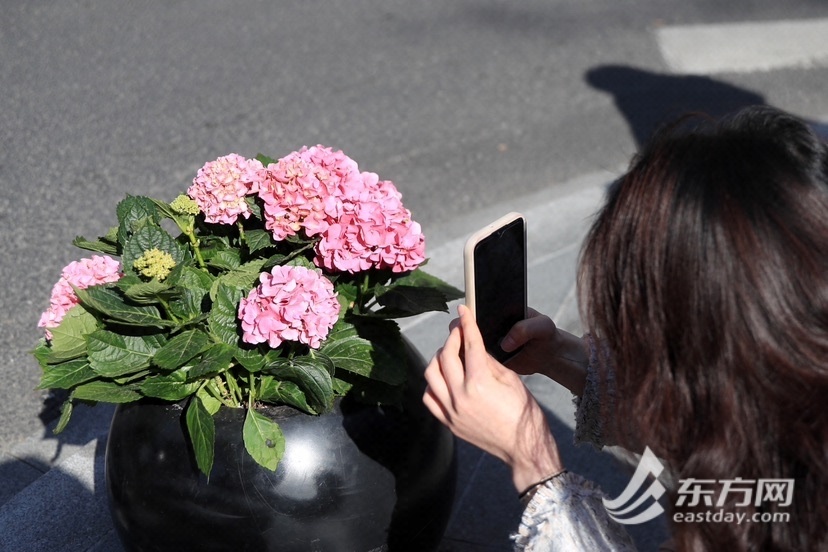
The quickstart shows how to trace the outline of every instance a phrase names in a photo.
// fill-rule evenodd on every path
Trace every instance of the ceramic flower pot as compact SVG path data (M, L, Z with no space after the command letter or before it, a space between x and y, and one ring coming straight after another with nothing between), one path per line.
M106 453L106 482L114 524L126 551L182 550L319 551L435 550L447 525L453 499L456 473L453 437L421 405L423 359L409 347L411 359L419 374L407 391L405 410L362 406L350 398L338 399L333 411L320 416L309 416L289 407L271 407L260 410L278 422L286 438L286 452L275 473L261 467L247 454L242 441L243 410L224 408L215 416L216 435L215 460L209 480L195 466L183 421L183 403L137 402L118 406L113 418Z

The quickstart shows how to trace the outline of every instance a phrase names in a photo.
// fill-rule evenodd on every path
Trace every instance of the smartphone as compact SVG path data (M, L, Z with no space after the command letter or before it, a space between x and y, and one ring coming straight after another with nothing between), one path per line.
M527 317L527 255L525 218L519 213L513 212L500 218L476 232L468 238L464 250L466 304L475 317L487 350L497 361L504 362L518 352L507 353L501 349L500 343L513 325Z

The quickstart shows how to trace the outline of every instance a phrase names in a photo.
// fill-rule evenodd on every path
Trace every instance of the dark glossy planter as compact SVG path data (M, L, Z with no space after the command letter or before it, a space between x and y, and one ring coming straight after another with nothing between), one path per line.
M289 407L272 407L261 411L279 422L286 439L286 454L275 473L261 467L249 457L241 440L244 410L224 408L216 415L216 445L214 466L209 480L196 469L186 437L182 404L141 402L118 406L113 418L106 452L106 481L114 523L125 549L131 551L325 551L429 551L437 548L448 522L454 494L456 467L453 437L423 408L420 398L424 385L419 377L409 389L405 411L359 405L349 398L338 400L334 411L319 417L309 416ZM420 376L424 362L417 354Z

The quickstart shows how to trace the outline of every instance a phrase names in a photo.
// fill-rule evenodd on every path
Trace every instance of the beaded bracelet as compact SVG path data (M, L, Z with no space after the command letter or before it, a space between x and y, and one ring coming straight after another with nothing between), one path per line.
M529 503L541 486L554 479L568 472L564 469L535 483L532 484L520 493L518 497L521 504L525 507Z

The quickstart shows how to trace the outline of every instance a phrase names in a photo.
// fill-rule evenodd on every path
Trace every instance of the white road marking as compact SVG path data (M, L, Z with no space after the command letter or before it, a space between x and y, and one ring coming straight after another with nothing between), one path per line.
M819 65L828 65L828 19L810 19L810 20L680 26L664 27L657 30L657 38L662 55L673 72L688 74L709 74L714 73L763 71L788 67L811 67Z

